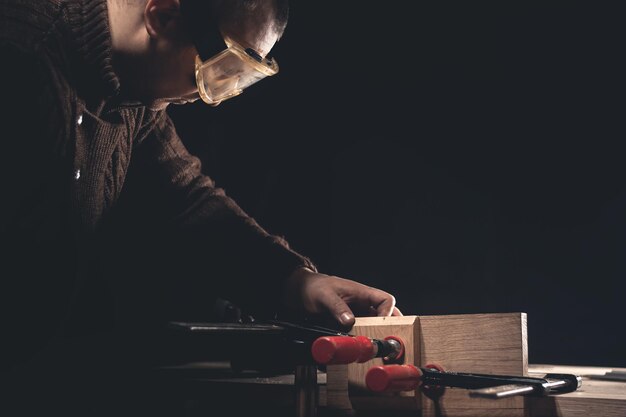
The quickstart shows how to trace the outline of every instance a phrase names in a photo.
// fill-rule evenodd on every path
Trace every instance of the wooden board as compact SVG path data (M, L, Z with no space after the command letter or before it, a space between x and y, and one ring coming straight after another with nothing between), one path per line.
M383 365L383 358L376 358L363 364L350 364L348 368L349 396L354 409L419 410L421 401L419 392L415 391L407 392L375 394L366 389L365 377L369 369L374 366ZM376 339L383 339L388 336L396 336L404 341L406 348L403 363L414 364L419 362L420 352L419 333L418 329L419 321L417 316L402 316L398 317L370 317L358 318L351 333L355 335L361 335Z
M327 367L327 401L329 407L342 410L395 410L420 410L420 396L415 392L407 392L392 394L375 394L367 390L365 386L365 376L370 367L382 364L382 358L376 358L363 364L337 365ZM399 317L358 317L350 334L363 335L371 338L382 339L391 335L401 338L407 346L403 363L415 363L416 359L419 361L418 316L401 316Z
M480 314L437 316L420 316L421 364L437 363L449 371L483 373L509 375L526 375L528 368L527 322L525 313L499 313L497 314ZM445 415L450 417L457 416L469 417L474 416L504 416L511 417L524 415L524 399L520 397L497 400L470 398L466 389L447 389L439 404ZM434 416L436 411L433 401L423 398L423 416Z
M607 372L612 370L626 372L626 368L609 368L577 366L531 365L529 369L529 375L540 377L547 373L565 373L578 375L583 377L582 385L576 392L554 396L538 398L526 398L526 404L530 417L622 417L626 416L626 382L620 381L593 380L593 376L603 375Z
M436 362L449 371L521 375L527 373L527 351L526 315L522 313L486 314L358 318L352 333L377 338L393 335L404 338L407 351L405 362L421 366ZM337 366L329 366L327 370L327 401L330 408L361 411L376 410L399 411L421 410L424 416L435 415L436 409L432 401L414 392L395 394L374 394L364 389L364 376L370 367L382 363L380 358L366 363ZM524 401L521 397L497 401L469 398L466 390L448 389L439 405L448 417L461 416L465 417L478 416L484 417L495 416L524 416Z

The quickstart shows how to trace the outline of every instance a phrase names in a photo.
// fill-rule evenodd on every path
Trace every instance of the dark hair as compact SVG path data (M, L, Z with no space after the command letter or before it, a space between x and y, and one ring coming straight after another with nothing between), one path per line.
M255 22L260 25L267 24L266 19L271 18L272 28L280 37L284 31L287 23L289 11L288 0L180 0L181 13L188 25L191 36L202 59L206 59L223 49L224 44L218 28L226 26L235 26L246 23Z

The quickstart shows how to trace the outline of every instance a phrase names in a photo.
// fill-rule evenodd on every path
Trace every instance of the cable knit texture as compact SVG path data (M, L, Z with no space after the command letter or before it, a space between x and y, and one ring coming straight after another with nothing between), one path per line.
M0 46L3 58L1 82L4 96L2 102L3 142L1 236L4 250L1 261L6 271L14 268L10 279L2 283L3 307L10 311L2 317L14 318L7 331L13 336L5 339L11 354L2 359L14 364L34 353L49 338L63 330L112 325L120 313L132 315L133 308L161 315L159 319L200 318L210 296L224 297L244 307L272 312L280 296L280 283L298 266L314 267L310 260L290 249L286 242L264 230L202 172L199 160L187 152L167 114L122 101L120 81L114 70L106 0L1 0L0 5ZM38 322L39 330L36 335L23 330L26 323Z

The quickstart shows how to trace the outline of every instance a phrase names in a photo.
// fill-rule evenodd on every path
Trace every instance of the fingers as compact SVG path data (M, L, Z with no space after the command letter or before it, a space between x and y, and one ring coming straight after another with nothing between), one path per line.
M369 316L402 316L401 312L395 305L396 301L394 296L382 290L354 281L332 276L318 274L317 278L309 281L309 284L304 286L304 291L307 308L310 313L319 313L326 312L344 327L351 328L355 322L355 314Z
M351 307L355 307L358 314L364 314L370 316L402 316L400 310L395 307L396 301L394 296L382 290L359 283L355 281L342 279L337 282L342 284L340 291Z
M391 316L403 316L403 314L395 305L391 313ZM370 306L368 316L379 316L378 312L377 311L374 307Z
M355 322L355 317L352 311L344 300L335 292L331 290L326 296L322 298L321 302L335 319L342 325L348 327L352 327Z
M395 309L396 309L395 305L396 301L394 297L390 294L381 290L369 288L369 293L368 295L369 301L376 311L378 316L389 316L394 315Z

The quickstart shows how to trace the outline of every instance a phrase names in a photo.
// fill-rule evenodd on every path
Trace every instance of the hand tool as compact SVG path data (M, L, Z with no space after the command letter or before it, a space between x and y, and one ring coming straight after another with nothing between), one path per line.
M404 354L404 344L402 340L394 336L389 336L383 339L373 339L363 336L355 336L351 337L339 336L325 336L317 338L312 344L311 347L312 358L318 363L323 365L336 364L362 363L377 357L383 358L384 363L388 363L401 362Z
M572 392L578 389L582 383L582 377L570 374L547 374L542 378L537 378L521 376L452 372L446 372L440 366L428 365L424 367L417 367L413 365L401 365L393 364L377 366L370 368L366 375L366 384L369 390L376 392L403 391L410 391L422 386L428 396L428 390L438 389L443 394L442 387L448 387L468 389L470 397L479 397L496 399L519 395L525 395L542 396Z
M335 337L352 339L351 335L337 330L306 323L300 324L274 320L267 321L250 323L193 323L171 322L168 327L178 335L184 335L193 339L185 345L195 345L197 350L211 351L218 347L224 350L234 371L255 370L263 374L294 373L295 417L315 417L317 413L318 399L317 364L311 357L310 345L319 337Z

